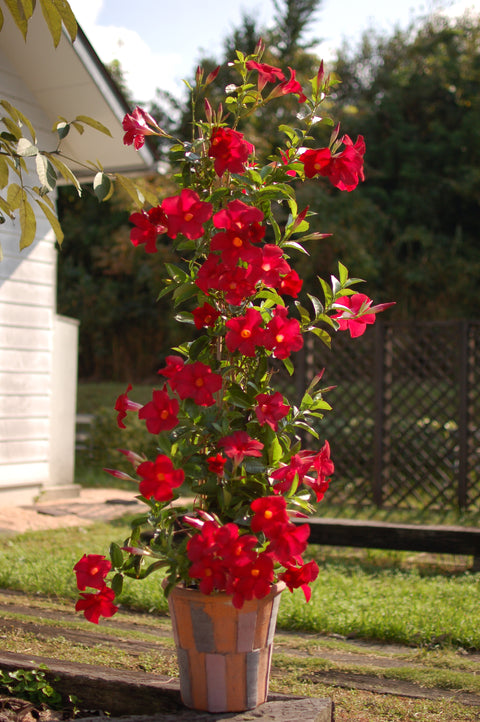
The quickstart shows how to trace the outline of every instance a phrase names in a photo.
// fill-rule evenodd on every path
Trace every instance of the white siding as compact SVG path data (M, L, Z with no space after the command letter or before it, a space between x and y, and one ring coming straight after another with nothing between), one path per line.
M19 222L8 220L0 226L0 237L4 258L0 265L0 504L19 503L31 503L37 495L56 481L52 476L52 385L56 300L56 252L53 233L40 210L37 214L37 229L36 240L29 248L19 251ZM50 124L42 112L37 107L29 90L13 70L2 53L0 35L0 73L2 97L6 98L29 118L39 134L40 146L44 135L44 147L51 147L51 136L45 133Z

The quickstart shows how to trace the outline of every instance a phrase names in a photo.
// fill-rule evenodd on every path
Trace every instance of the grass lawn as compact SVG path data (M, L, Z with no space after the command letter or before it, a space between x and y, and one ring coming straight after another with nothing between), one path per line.
M408 553L325 548L311 546L310 554L320 565L319 577L313 585L311 602L306 605L301 591L284 594L279 617L279 627L284 629L394 642L415 646L450 646L467 650L480 650L480 577L466 570L466 561L463 557L453 564L451 558L425 560L425 556ZM0 538L0 587L53 597L74 599L77 595L72 567L84 553L107 553L112 538L121 543L128 534L128 525L124 520L110 524L98 524L82 528L30 533L11 537ZM155 574L140 582L127 579L120 601L125 606L144 611L154 610L166 612L166 604L161 588L159 575Z

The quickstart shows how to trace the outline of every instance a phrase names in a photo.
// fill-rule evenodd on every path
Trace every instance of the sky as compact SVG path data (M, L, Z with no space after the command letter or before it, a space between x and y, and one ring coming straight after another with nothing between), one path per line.
M244 12L257 18L260 27L271 26L275 11L272 0L139 0L85 0L69 0L78 21L102 61L106 64L114 59L119 60L127 83L136 102L141 104L154 98L156 87L169 91L178 97L184 92L183 78L191 78L203 50L220 59L223 39L235 28L239 26ZM352 0L323 0L305 37L319 38L322 42L313 49L328 63L344 40L354 44L364 31L372 28L389 34L395 27L405 28L413 21L437 10L456 16L469 9L480 14L480 0Z

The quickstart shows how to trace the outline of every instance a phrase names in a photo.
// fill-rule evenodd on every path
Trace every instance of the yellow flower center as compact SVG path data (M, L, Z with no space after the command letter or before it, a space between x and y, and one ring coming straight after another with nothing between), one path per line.
M161 411L160 417L163 419L167 419L169 416L169 412L165 409Z
M201 387L204 385L204 380L201 378L197 378L195 381L195 386L200 388Z
M260 570L255 568L251 570L251 575L254 577L258 577L260 574Z
M156 477L157 481L161 482L161 483L165 481L165 474L162 472L157 472Z
M240 336L245 339L247 339L251 337L251 330L247 329L243 329L240 333Z
M189 212L186 212L184 215L184 220L187 222L191 221L194 218L193 213Z
M91 575L94 575L98 573L99 572L99 568L97 567L92 567L90 571Z
M243 241L240 237L236 236L233 240L232 242L235 247L239 247L243 246Z
M264 517L265 519L269 519L273 517L273 513L272 511L267 509L264 513Z
M284 340L284 335L279 333L279 334L276 335L275 339L277 343L282 343Z

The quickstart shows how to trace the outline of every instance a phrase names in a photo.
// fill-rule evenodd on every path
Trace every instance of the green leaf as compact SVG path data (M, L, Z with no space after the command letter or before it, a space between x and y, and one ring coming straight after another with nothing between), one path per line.
M111 582L111 587L114 592L116 597L117 597L122 593L123 587L123 575L119 573L118 573L116 574L115 574Z
M55 154L51 153L43 153L51 162L60 173L64 179L73 185L76 189L79 196L81 196L82 192L81 186L78 180L74 174L67 165L60 160Z
M315 318L317 318L322 314L324 313L324 309L322 304L321 303L318 298L308 293L307 295L311 302L313 306L315 314Z
M56 215L48 206L45 202L36 199L37 204L40 206L43 212L47 218L55 234L56 239L59 245L63 243L64 235L61 226Z
M91 127L111 137L112 137L110 130L100 122L88 116L82 115L78 115L74 120L78 122Z
M196 360L204 349L210 342L209 336L203 335L198 338L190 344L189 351L189 356L191 360Z
M70 130L70 124L65 121L61 121L56 124L55 129L55 130L58 134L58 135L61 140L65 138L68 134Z
M110 546L110 556L113 568L120 568L123 564L123 553L119 545L114 542L112 542Z
M95 195L100 202L108 200L112 196L114 188L113 184L109 177L103 172L98 172L95 176L93 183L93 187Z
M329 333L323 329L317 328L314 327L309 329L312 333L316 335L328 348L331 348L332 339Z
M37 146L31 143L31 141L24 137L19 139L17 146L17 152L20 156L25 157L30 157L35 156L40 152Z
M4 21L4 17L0 7L0 32L3 27Z
M227 399L235 405L246 409L251 407L251 401L248 395L241 388L238 384L233 384L228 388Z
M282 361L286 369L290 376L292 376L294 372L294 366L290 358L285 358L287 359L282 359Z
M36 168L39 180L44 187L50 191L54 189L56 185L57 175L53 166L45 155L40 152L36 157Z

